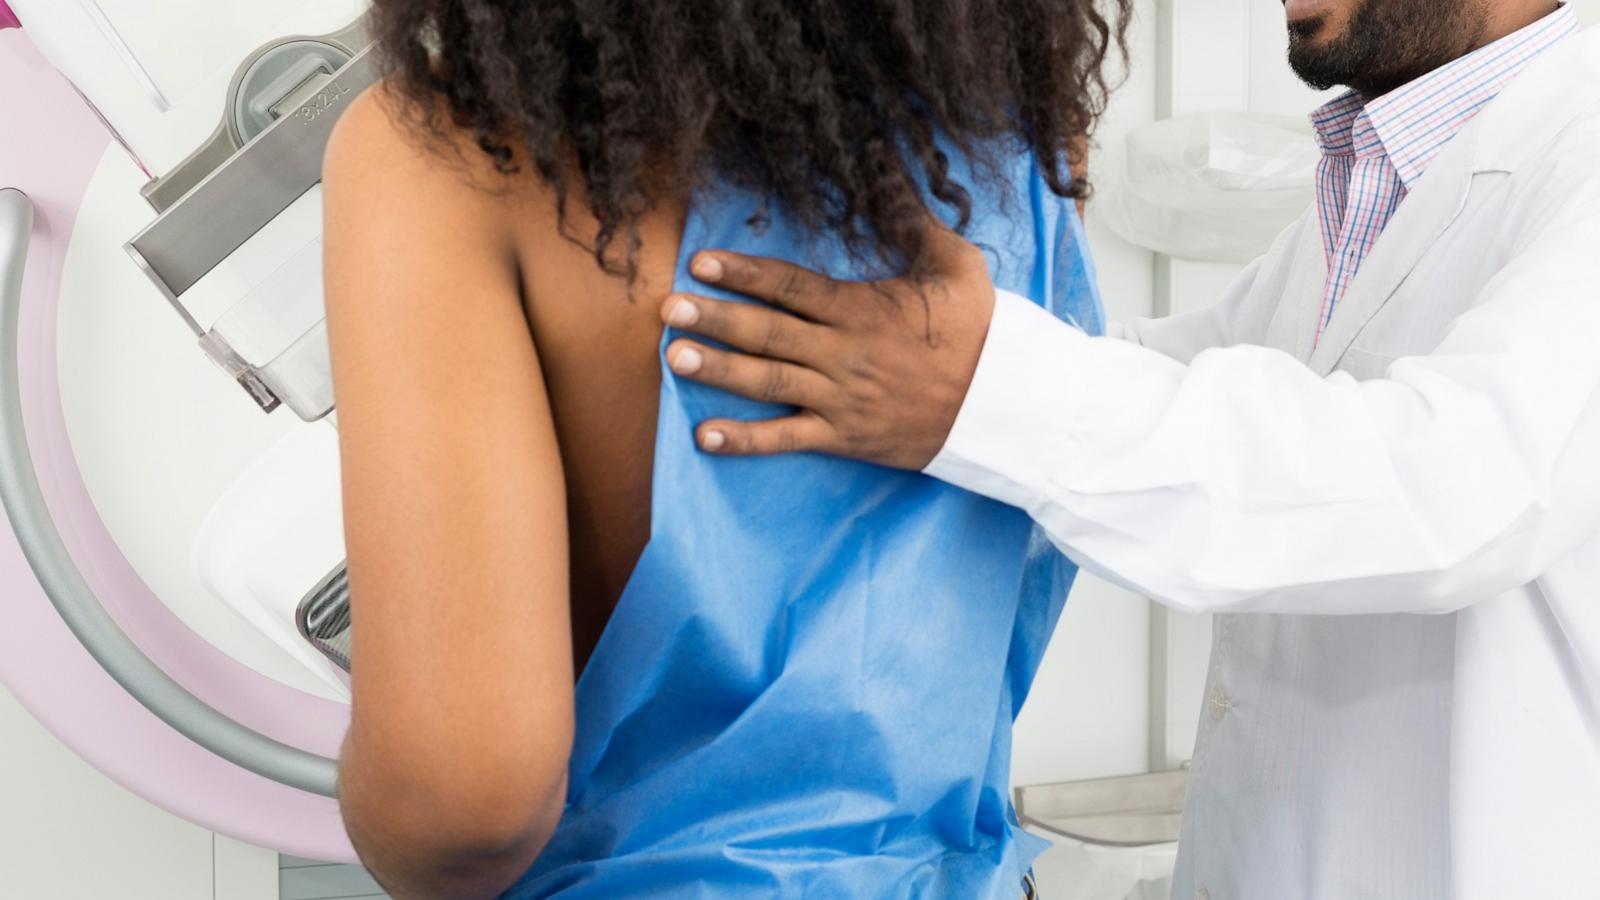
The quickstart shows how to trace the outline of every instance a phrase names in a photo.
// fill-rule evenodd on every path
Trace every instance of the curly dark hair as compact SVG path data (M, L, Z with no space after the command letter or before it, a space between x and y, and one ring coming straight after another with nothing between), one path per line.
M673 193L686 197L709 178L752 190L791 212L808 229L838 233L853 251L871 253L902 271L918 272L924 258L930 209L923 190L956 212L958 231L968 223L972 204L967 188L952 177L944 145L964 153L976 178L992 176L1007 138L1032 151L1056 194L1081 200L1088 185L1072 178L1108 95L1105 64L1123 45L1133 0L375 0L373 24L387 63L389 84L420 113L423 127L437 136L444 116L473 135L501 172L510 174L524 156L554 188L565 229L567 198L576 178L599 228L593 244L596 261L608 271L633 275L640 218ZM612 251L619 234L627 240L621 262Z

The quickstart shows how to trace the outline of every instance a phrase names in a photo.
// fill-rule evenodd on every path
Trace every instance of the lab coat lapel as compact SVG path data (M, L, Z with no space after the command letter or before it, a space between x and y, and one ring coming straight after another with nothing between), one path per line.
M1473 178L1472 162L1478 130L1469 125L1439 156L1403 202L1361 266L1360 271L1334 309L1333 315L1318 341L1314 338L1318 314L1307 315L1302 323L1315 341L1308 364L1318 375L1330 375L1367 323L1389 302L1427 252L1464 210Z
M1291 349L1299 361L1309 364L1315 343L1318 321L1329 275L1326 252L1319 221L1305 229L1293 258L1283 296L1294 316L1293 325L1294 345Z

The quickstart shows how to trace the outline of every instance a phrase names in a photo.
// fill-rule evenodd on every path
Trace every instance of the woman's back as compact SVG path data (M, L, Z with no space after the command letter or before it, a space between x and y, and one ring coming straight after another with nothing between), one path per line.
M573 640L577 667L583 669L650 536L652 476L661 370L657 350L663 330L658 309L672 288L684 213L670 208L641 223L641 243L636 281L601 270L591 254L593 232L579 211L572 225L583 244L561 235L549 189L532 177L519 186L530 201L509 210L529 331L538 349L560 447L567 494Z

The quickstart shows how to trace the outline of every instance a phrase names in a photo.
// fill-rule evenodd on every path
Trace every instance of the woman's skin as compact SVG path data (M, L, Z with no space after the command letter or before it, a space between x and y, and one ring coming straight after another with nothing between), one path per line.
M396 899L495 897L525 872L553 832L562 812L574 726L574 675L592 651L649 536L651 474L660 372L658 306L670 290L682 227L682 209L668 208L646 218L636 282L602 272L590 251L560 234L553 192L525 166L514 176L499 175L468 134L446 134L441 148L427 145L381 85L356 101L338 125L325 164L325 279L343 471L344 508L354 620L353 720L341 757L339 800L360 858ZM568 200L569 226L580 241L594 232L578 196Z

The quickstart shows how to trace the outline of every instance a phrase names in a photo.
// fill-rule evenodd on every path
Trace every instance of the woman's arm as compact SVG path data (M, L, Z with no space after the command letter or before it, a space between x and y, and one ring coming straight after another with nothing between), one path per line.
M354 630L353 719L340 762L340 801L349 832L364 863L397 899L449 897L455 900L497 896L527 869L551 834L563 809L574 716L564 485L557 443L537 353L524 314L505 211L511 194L481 189L496 176L469 139L458 156L433 152L414 138L381 87L358 99L339 124L325 163L325 282L339 424Z

